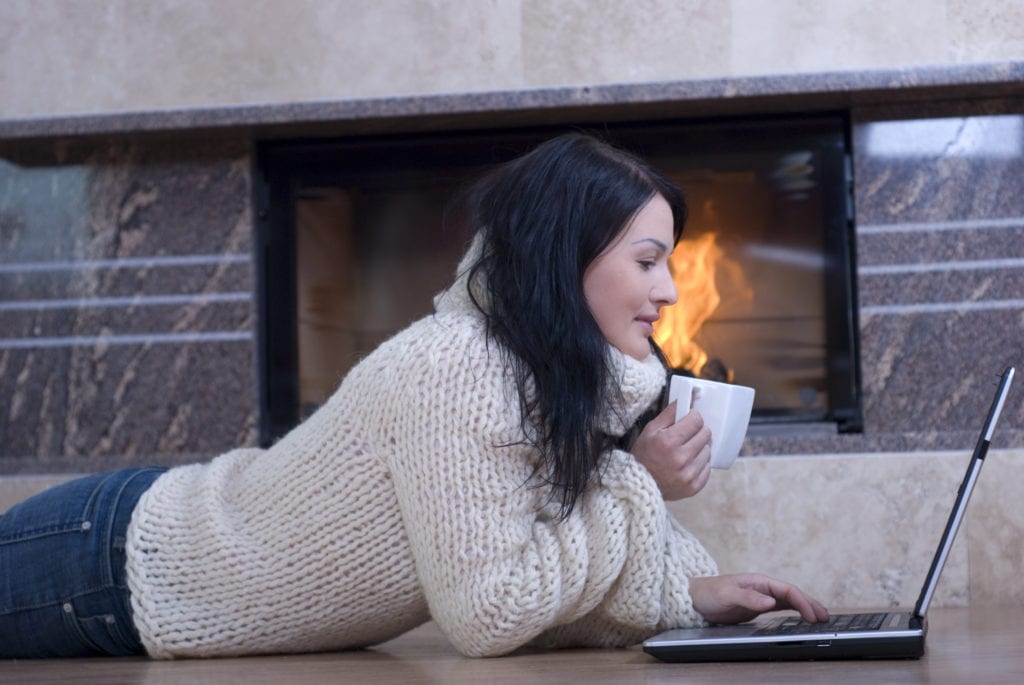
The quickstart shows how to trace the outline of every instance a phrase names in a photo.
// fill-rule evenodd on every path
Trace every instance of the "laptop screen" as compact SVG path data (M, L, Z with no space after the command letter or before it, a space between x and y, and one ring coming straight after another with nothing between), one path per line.
M959 489L956 501L946 525L940 544L934 557L923 587L914 610L914 615L919 618L923 618L936 588L941 571L952 546L964 515L979 472L987 453L991 437L1007 396L1014 373L1014 367L1005 370L975 448L965 476Z

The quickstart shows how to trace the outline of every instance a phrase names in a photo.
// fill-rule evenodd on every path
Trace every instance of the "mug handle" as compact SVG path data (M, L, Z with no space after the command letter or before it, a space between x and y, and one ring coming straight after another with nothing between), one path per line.
M689 413L692 403L692 396L691 385L687 377L679 375L673 375L671 379L669 395L669 403L676 402L676 406L675 419L677 422Z

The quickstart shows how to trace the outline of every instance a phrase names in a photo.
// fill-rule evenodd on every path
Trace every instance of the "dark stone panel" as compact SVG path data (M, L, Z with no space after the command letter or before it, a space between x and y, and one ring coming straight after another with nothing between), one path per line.
M975 430L991 399L995 383L1005 367L1012 364L1024 372L1024 340L1020 335L1024 321L1024 311L1016 310L981 311L869 316L861 319L865 432L871 434L930 432L936 433ZM1010 395L1006 409L1005 428L1021 428L1012 418L1024 416L1024 393L1018 390Z
M0 350L12 340L41 339L44 345L60 344L62 340L78 337L135 335L156 335L189 332L235 332L250 333L254 327L252 302L199 303L183 306L109 307L56 310L0 312L0 329L4 332L0 344Z
M88 297L122 297L148 294L165 295L252 291L253 279L251 257L244 255L247 261L225 262L217 265L127 268L110 269L103 277L103 291L98 290L98 276L92 276L80 269L48 271L23 271L15 273L0 273L0 291L3 301L20 301L77 299Z
M221 139L57 141L8 145L0 165L0 287L0 397L0 473L86 471L136 464L190 462L257 441L257 388L251 198L252 193L250 145L245 139L227 136ZM246 300L146 306L93 306L25 309L16 303L35 300L107 298L137 295L214 295L220 293L246 293ZM85 262L223 254L230 258L215 264L112 267ZM190 341L120 344L118 337L134 334L153 336L184 334ZM100 344L66 346L73 337L113 336ZM212 341L201 336L213 333L240 336L238 340ZM58 262L39 272L24 268L34 262ZM36 347L20 347L26 337Z
M908 273L861 276L858 280L860 307L868 307L876 305L906 305L944 303L974 302L989 306L999 301L1015 300L1019 302L1024 296L1024 267L1005 269L954 270L919 273Z
M223 140L154 141L147 144L121 140L92 143L25 143L8 147L0 167L0 253L5 262L106 259L162 255L225 254L251 252L250 159L248 142L229 138ZM87 272L81 286L88 292L105 290L115 271Z
M856 238L858 263L859 267L895 264L913 264L973 260L1024 258L1024 215L1021 215L1018 226L1009 225L984 228L945 229L931 230L923 228L909 232L859 233Z
M1024 341L1019 334L1024 328L1024 310L1003 310L975 312L861 316L864 419L864 433L843 435L820 432L767 434L755 428L744 444L743 455L798 454L830 454L876 452L895 453L922 450L971 450L974 446L1000 376L1006 366L1016 365L1017 375L992 441L992 448L1021 448L1024 444L1024 398L1020 374L1024 372Z
M6 407L0 415L0 473L18 473L98 470L136 464L177 464L200 460L240 445L254 444L255 420L252 408L253 345L243 342L138 346L118 346L48 350L10 350L0 353L0 371L13 371L19 379L14 392L7 381L0 386L0 406ZM22 387L36 388L37 392L17 392Z
M1024 99L968 103L934 103L920 106L861 109L855 112L853 129L859 317L864 433L858 436L804 436L789 442L772 436L754 441L755 448L797 454L802 446L809 451L901 451L925 449L970 449L1001 371L1012 363L1024 372L1024 307L1012 305L1024 296L1024 270L1013 261L1024 257ZM1024 446L1024 392L1012 391L993 446L1018 447ZM913 305L971 303L953 310L915 311ZM912 266L966 262L980 263L916 272ZM910 265L906 268L885 269L889 265Z
M866 161L858 172L858 179L877 178L877 184L859 182L864 192L858 205L858 222L862 224L885 224L987 218L1018 217L1024 215L1020 190L1020 180L1024 165L999 160L990 163L997 168L982 170L981 164L974 160L923 159L914 162L886 163L884 168L873 168L883 163Z
M1024 102L1020 102L1016 113L991 116L967 116L928 118L889 121L867 120L868 114L862 113L860 122L854 128L854 149L857 223L861 225L890 224L1024 216L1024 194L1020 191L1024 174L1024 125Z

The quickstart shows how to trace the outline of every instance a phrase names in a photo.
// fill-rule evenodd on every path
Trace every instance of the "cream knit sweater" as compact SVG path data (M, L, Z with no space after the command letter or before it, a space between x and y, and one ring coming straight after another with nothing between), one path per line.
M518 404L494 345L485 341L482 318L469 302L464 281L436 299L437 312L396 335L354 368L325 406L269 449L237 449L204 464L173 468L158 479L137 504L128 532L127 570L135 621L148 654L160 658L334 650L378 644L433 618L460 653L476 656L505 654L525 644L617 646L635 643L661 629L701 623L688 595L688 576L715 574L716 565L700 544L669 515L653 479L627 452L612 451L602 474L585 492L568 520L559 523L546 488L531 481L539 455L519 442ZM664 383L664 371L653 357L644 363L613 353L626 404L604 417L609 432L620 436L657 397Z

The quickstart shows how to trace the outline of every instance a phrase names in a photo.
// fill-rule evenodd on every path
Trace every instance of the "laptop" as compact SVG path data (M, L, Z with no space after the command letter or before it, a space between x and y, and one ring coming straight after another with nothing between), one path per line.
M902 610L832 615L829 621L815 624L807 623L796 614L766 614L751 622L739 625L714 625L710 627L669 630L644 641L644 651L663 661L679 662L884 658L918 658L923 654L927 629L926 613L988 450L990 440L1005 402L1015 370L1009 366L1003 374L955 501L954 505L913 611Z

